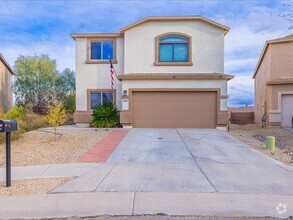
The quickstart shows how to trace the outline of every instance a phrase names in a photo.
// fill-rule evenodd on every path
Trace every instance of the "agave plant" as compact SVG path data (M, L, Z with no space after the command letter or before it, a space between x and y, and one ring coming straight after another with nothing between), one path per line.
M117 127L117 126L119 122L118 117L118 111L115 105L111 102L107 102L100 105L95 105L93 108L93 113L92 115L93 119L91 122L91 126L95 127L104 128Z

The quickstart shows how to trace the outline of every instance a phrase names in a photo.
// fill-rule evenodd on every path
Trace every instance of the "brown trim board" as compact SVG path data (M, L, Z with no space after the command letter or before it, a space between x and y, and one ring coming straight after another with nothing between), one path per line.
M123 34L119 33L79 33L81 34L76 33L73 33L69 35L74 39L79 38L116 38L123 37Z
M221 79L230 80L234 78L234 76L233 75L217 73L176 73L172 74L154 73L131 73L129 74L119 75L118 78L120 80L167 80L186 79L205 80L217 80Z
M92 115L91 117L92 111L75 111L73 115L73 119L74 123L90 123L92 119Z
M203 21L210 24L215 26L224 30L224 35L226 35L230 28L214 21L209 19L202 16L150 16L131 24L120 29L120 33L124 33L127 30L137 26L143 23L150 21L194 21L196 20Z

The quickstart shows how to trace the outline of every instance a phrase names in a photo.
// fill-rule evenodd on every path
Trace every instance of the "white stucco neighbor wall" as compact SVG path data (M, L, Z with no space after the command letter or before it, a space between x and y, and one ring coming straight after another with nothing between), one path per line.
M214 26L206 22L200 21L149 21L125 31L124 35L125 43L125 49L124 53L125 61L124 72L125 74L132 73L224 73L224 30ZM193 66L154 66L155 56L155 37L162 34L168 33L169 32L180 32L192 36L192 58Z
M110 64L86 64L87 56L87 38L77 38L76 41L76 111L87 111L87 89L111 89ZM116 71L117 75L123 74L124 62L123 64L124 54L124 47L123 38L117 38L117 64L113 64ZM121 82L117 79L115 79L116 99L116 103L119 110L121 110Z
M220 95L227 95L227 81L225 80L124 80L123 83L122 87L122 91L126 90L127 91L132 88L219 88L220 90ZM221 99L220 104L220 110L227 110L227 99ZM128 110L128 103L123 101L122 110Z

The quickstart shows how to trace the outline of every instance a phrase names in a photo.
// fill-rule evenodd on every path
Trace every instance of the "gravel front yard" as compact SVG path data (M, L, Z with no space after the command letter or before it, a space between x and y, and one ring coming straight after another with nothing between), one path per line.
M63 135L61 137L57 137L57 141L54 140L54 134L47 133L39 131L32 131L25 134L19 140L12 142L12 147L11 151L12 157L12 166L23 166L34 165L49 164L68 163L72 163L77 162L78 158L83 155L86 151L90 149L104 137L111 132L107 131L81 130L59 130L57 131ZM0 144L0 167L5 166L5 144Z
M285 129L281 128L261 128L260 126L252 124L247 125L231 125L229 133L236 138L243 142L247 144L267 155L286 164L293 165L293 133ZM265 149L265 142L266 136L275 136L276 140L276 152L271 152Z
M13 180L12 183L11 187L5 187L5 182L0 182L0 195L3 196L23 196L39 194L45 194L50 191L68 182L74 178L56 178L54 179L41 179L21 180Z

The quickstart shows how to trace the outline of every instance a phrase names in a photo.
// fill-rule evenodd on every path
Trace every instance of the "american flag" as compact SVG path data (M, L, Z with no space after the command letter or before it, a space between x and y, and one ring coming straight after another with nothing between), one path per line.
M116 74L112 61L110 57L109 56L110 64L110 70L111 84L111 89L114 89L114 81L115 77L114 79L114 74Z

